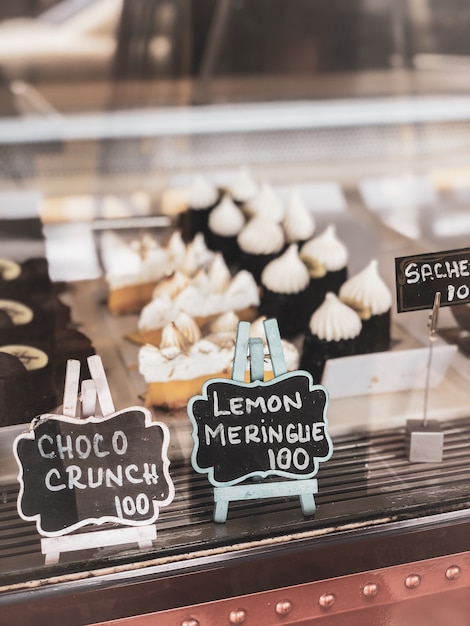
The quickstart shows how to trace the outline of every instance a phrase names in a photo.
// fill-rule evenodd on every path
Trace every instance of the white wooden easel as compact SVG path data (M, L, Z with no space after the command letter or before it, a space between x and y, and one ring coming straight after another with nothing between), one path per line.
M98 403L102 417L111 416L115 411L114 405L101 358L97 354L87 358L89 370L92 378L83 381L79 395L79 387L80 361L71 359L67 361L62 415L72 418L78 417L84 419L96 414ZM156 539L157 533L155 523L136 527L118 528L88 532L82 532L54 537L45 537L41 539L41 551L45 556L45 564L58 564L61 553L117 545L137 543L140 549L148 549L152 547L152 542Z

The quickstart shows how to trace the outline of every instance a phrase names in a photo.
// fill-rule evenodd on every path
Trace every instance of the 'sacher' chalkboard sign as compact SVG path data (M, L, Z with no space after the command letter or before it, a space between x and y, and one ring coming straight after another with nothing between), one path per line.
M215 486L235 485L251 477L279 476L294 479L307 479L317 474L320 461L327 461L332 453L332 444L327 431L326 412L328 400L325 388L314 384L310 374L301 370L278 376L267 382L256 380L249 383L242 383L236 380L218 379L209 380L203 387L202 395L193 397L188 404L188 413L193 425L194 444L192 462L195 471L206 473L211 484Z
M397 312L402 312L432 308L436 292L440 292L440 306L450 306L470 302L470 248L447 251L396 258L395 262L397 295Z
M45 536L61 536L86 525L112 522L129 526L139 526L151 524L157 519L160 507L169 504L174 496L174 487L170 477L168 456L169 432L164 424L152 421L149 411L141 407L131 407L106 417L81 419L56 415L42 415L27 433L22 434L15 439L14 450L19 467L20 493L18 499L18 512L23 519L36 521L38 532Z

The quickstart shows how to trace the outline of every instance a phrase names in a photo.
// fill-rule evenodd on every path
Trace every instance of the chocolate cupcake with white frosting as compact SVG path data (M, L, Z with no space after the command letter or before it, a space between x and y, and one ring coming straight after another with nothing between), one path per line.
M300 368L311 373L316 383L321 382L325 364L328 359L354 355L357 350L357 342L362 326L360 318L354 310L342 302L333 292L329 292L320 306L311 316L309 324L309 330L305 335L301 359Z
M284 216L285 210L281 201L272 187L268 182L262 182L259 192L251 201L244 203L244 210L250 217L257 216L264 218L277 223L281 223Z
M242 211L229 196L224 196L217 206L211 211L208 221L207 244L210 249L218 251L222 253L227 264L233 267L239 262L240 250L237 241L238 235L244 226L246 220Z
M347 278L348 251L344 243L337 237L335 225L329 225L322 233L306 242L301 248L300 257L307 266L310 276L310 281L308 299L308 308L311 314L320 306L327 292L333 292L338 294L340 288Z
M285 244L284 234L282 228L279 224L272 221L261 216L256 216L249 220L239 234L237 240L240 250L240 266L250 272L259 284L262 272L266 265L275 258L283 251Z
M315 223L313 215L306 207L297 188L293 188L291 191L285 214L282 223L287 243L294 243L303 244L313 237L315 230Z
M358 341L358 352L363 353L385 351L389 349L391 337L391 316L392 296L390 290L379 274L377 260L374 259L361 271L346 281L340 288L339 296L342 301L354 309L362 320L362 329Z
M205 236L207 233L208 218L211 210L216 206L220 198L220 192L212 183L202 176L196 176L193 181L188 191L188 207L186 211L180 214L180 224L183 240L186 242L190 242L199 231Z
M259 192L259 185L246 167L241 167L235 176L228 185L227 189L234 203L242 207L256 197Z
M306 330L309 316L305 300L310 280L308 269L299 256L297 244L291 244L284 253L270 262L264 269L261 275L262 294L260 304L260 313L269 318L273 317L277 319L280 332L282 337L291 338Z

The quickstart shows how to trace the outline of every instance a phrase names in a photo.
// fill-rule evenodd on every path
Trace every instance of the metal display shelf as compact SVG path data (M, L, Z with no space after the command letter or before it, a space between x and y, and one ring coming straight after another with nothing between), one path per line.
M193 471L188 460L172 461L171 472L176 491L174 502L162 511L157 522L157 538L152 549L142 552L133 547L86 550L61 557L59 566L46 566L40 550L40 539L34 524L21 520L16 512L17 484L6 484L1 487L0 520L0 573L3 592L28 588L31 580L46 582L48 578L67 580L87 579L94 570L114 570L124 576L127 571L135 571L136 561L144 570L151 564L170 563L183 565L182 561L207 553L215 558L231 555L255 542L269 550L270 544L302 540L319 541L349 532L360 534L364 529L392 526L408 521L415 525L420 517L427 523L438 516L442 519L470 519L470 494L468 488L470 477L470 418L444 423L445 443L444 459L441 463L411 464L404 454L404 430L381 431L334 438L335 451L332 459L319 473L318 511L314 517L303 517L298 498L275 498L267 500L231 503L227 522L222 525L213 522L213 499L212 488L208 481Z
M335 438L335 456L319 473L318 513L313 519L302 516L298 501L280 498L261 502L235 503L231 505L227 524L214 524L212 493L209 483L193 471L187 461L172 462L171 470L176 489L176 499L161 515L157 523L158 535L152 549L142 552L131 547L116 549L104 548L65 555L57 566L45 566L35 526L19 519L16 510L17 485L2 485L0 511L0 616L5 615L9 624L30 623L31 611L37 613L45 603L56 608L58 622L54 621L55 610L48 615L49 623L60 623L66 614L69 625L87 624L84 608L69 615L68 594L73 594L72 605L83 595L98 593L94 601L93 614L102 619L123 616L105 605L99 606L98 592L125 585L131 585L198 571L202 567L242 566L248 558L275 556L282 549L286 560L299 550L343 550L342 561L311 561L314 577L329 577L354 573L370 567L370 559L384 566L419 556L435 557L449 552L448 540L458 541L452 551L470 549L469 538L462 544L459 532L453 534L452 527L470 523L470 494L468 488L470 476L470 418L444 424L445 448L443 461L438 464L410 464L404 454L402 429ZM348 555L351 543L376 541L380 538L383 553L369 554L365 552L356 560ZM409 553L389 551L388 542L403 534L413 534L418 542ZM148 610L171 608L161 597L153 603L148 597L143 606ZM262 587L268 590L279 576L265 571ZM294 584L306 583L306 572L300 571L287 582ZM425 537L432 528L441 538L430 542ZM239 591L246 590L246 581L239 581ZM169 594L167 601L173 603L177 600ZM36 617L36 624L47 623ZM198 600L210 599L207 595Z

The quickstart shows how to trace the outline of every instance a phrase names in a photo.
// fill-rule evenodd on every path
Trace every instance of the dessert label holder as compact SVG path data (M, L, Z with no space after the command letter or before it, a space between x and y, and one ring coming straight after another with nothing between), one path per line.
M132 407L116 412L100 357L95 355L87 359L92 380L84 380L79 394L80 361L69 360L67 364L62 415L46 414L38 416L31 424L29 431L18 436L14 443L14 452L19 468L20 490L16 506L20 517L29 521L34 520L41 538L41 547L47 564L57 563L61 553L107 546L137 543L140 549L150 548L157 535L155 525L160 507L170 504L174 496L174 487L170 477L168 456L169 432L165 424L153 421L149 411L141 407ZM82 527L102 525L106 523L120 526L88 532L81 531ZM98 404L102 415L96 415Z
M441 292L436 292L433 307L428 319L429 335L429 344L428 361L426 367L426 380L424 390L423 417L421 420L415 419L407 421L405 439L408 458L411 462L424 462L441 461L443 457L444 435L438 420L428 420L428 410L430 379L434 344L437 338L437 327Z
M429 350L426 371L426 380L424 391L423 418L419 420L408 420L406 427L406 449L410 462L432 462L441 461L443 457L444 436L439 421L428 419L429 390L432 365L433 347L437 338L437 327L440 306L449 306L470 302L470 248L454 250L396 258L395 263L397 291L397 309L399 313L413 310L431 309L428 321Z
M264 321L265 332L272 363L274 378L264 382L264 346L261 338L249 338L250 323L239 321L237 333L233 367L231 379L210 379L204 384L202 395L191 398L188 404L188 414L192 424L194 445L191 460L194 471L206 474L214 489L214 521L222 523L227 520L228 508L230 501L289 496L299 496L302 512L306 515L313 515L316 510L314 495L319 490L316 477L320 462L326 461L332 456L333 446L327 430L327 417L328 393L322 385L315 385L310 374L304 371L287 372L277 321L273 319ZM250 382L245 382L247 354L250 362Z
M435 293L440 292L440 307L461 304L470 302L470 248L461 249L403 257L395 258L397 298L397 307L398 313L417 310L432 309L435 299Z

